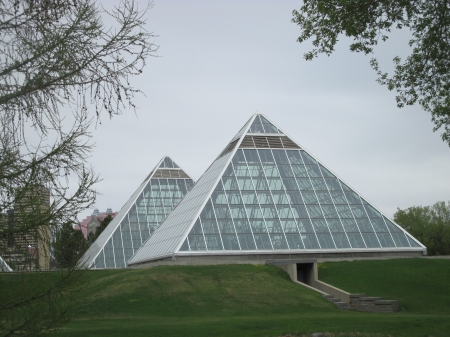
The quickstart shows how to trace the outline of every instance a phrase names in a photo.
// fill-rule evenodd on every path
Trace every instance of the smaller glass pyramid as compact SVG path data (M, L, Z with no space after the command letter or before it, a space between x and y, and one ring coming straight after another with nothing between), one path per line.
M118 214L90 247L81 260L87 267L99 269L106 268L124 268L130 258L156 229L191 188L195 182L170 158L165 156L139 187L133 195L122 208Z

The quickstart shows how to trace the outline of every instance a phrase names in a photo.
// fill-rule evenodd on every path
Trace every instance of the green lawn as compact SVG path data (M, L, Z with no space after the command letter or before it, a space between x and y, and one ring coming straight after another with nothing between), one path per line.
M274 267L250 265L191 266L185 267L177 266L132 270L102 271L89 271L85 273L82 290L78 295L80 302L75 317L56 335L65 337L74 336L175 336L179 337L226 336L280 336L288 334L299 335L317 332L327 332L337 336L365 336L376 337L399 336L417 337L450 335L450 260L405 259L397 260L345 262L336 262L320 265L319 279L351 292L364 292L368 295L400 300L401 311L397 313L381 314L340 311L316 293L293 283L283 271Z

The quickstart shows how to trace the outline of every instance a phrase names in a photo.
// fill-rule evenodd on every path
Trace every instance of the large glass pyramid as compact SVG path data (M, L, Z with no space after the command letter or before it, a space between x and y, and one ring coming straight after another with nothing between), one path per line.
M189 193L150 238L146 241L129 262L130 265L173 256L215 254L213 255L269 253L292 254L318 252L341 252L422 251L426 249L422 244L376 209L332 172L262 115L256 113L226 147Z
M139 187L113 220L90 247L81 260L84 266L92 268L124 268L129 259L156 229L160 224L191 188L194 182L172 159L166 156L157 165Z

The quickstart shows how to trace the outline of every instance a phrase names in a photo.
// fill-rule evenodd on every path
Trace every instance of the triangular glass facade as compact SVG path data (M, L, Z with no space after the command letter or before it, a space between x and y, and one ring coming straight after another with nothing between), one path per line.
M277 252L284 253L373 251L394 250L424 250L424 246L401 228L388 219L322 164L270 122L263 115L255 115L251 123L238 138L232 141L200 179L192 190L149 240L143 246L130 261L130 265L172 254L178 255L200 253L226 254L233 251L254 253L259 252ZM163 242L170 243L165 247Z
M83 262L92 268L125 268L127 262L142 244L156 229L194 184L193 180L168 157L164 157L157 166L128 201L118 214L102 233L86 253Z

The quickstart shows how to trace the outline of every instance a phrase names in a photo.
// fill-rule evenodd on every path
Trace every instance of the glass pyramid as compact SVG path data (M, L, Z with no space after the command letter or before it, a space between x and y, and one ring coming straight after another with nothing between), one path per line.
M424 251L425 247L408 233L386 217L305 150L262 115L257 114L238 137L233 139L178 206L129 261L129 265L175 255L216 254L228 254L234 252L261 253L353 252L357 251L410 250Z
M107 268L126 268L126 263L142 244L154 231L191 188L195 182L177 165L170 158L165 156L139 187L113 220L86 252L81 261L85 266L96 269Z

